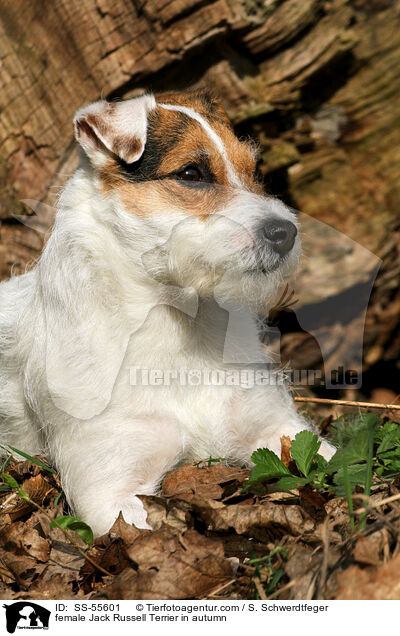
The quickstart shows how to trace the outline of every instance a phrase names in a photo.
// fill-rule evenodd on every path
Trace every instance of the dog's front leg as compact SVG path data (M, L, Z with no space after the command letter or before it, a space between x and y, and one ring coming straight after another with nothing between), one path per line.
M309 430L317 435L318 432L313 425L304 418L297 414L296 410L294 407L286 412L286 416L278 422L275 420L273 424L268 424L256 442L256 448L253 449L266 447L275 452L281 458L281 440L282 436L288 436L292 440L295 438L296 434L304 430ZM318 452L327 460L331 458L337 449L325 439L319 436L321 444Z
M106 533L110 528L121 511L126 522L131 523L140 528L150 528L146 520L147 514L141 501L136 495L143 494L149 495L155 494L165 473L171 469L181 460L183 452L183 442L179 424L170 417L153 415L139 419L119 421L110 415L98 421L84 422L75 425L73 432L64 430L55 434L51 443L67 499L76 515L90 526L96 536Z
M246 462L250 462L251 455L258 448L268 448L281 457L281 436L287 436L293 439L301 430L308 430L318 434L312 423L297 412L291 395L285 387L266 386L254 388L247 394L246 399L236 401L240 406L235 415L237 426L236 436L242 439L241 448L244 453L242 457ZM325 439L320 437L321 444L319 452L325 459L329 460L337 449Z

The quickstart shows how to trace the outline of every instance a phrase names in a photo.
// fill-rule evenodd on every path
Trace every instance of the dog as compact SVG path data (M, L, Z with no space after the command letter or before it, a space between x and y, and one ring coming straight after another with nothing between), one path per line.
M266 196L256 177L256 152L252 143L237 139L221 103L205 90L148 94L120 102L99 101L77 111L74 121L75 136L81 151L81 162L60 196L53 231L35 268L0 284L0 440L28 453L48 455L59 472L66 498L75 514L90 525L96 536L107 532L119 514L139 528L149 528L146 512L138 495L155 495L166 472L184 463L218 456L235 465L250 465L253 451L265 446L280 454L280 437L314 427L297 412L288 389L280 382L260 341L257 311L271 304L281 281L296 269L301 251L297 218L278 198ZM260 373L263 379L245 387L234 380L238 373ZM328 459L335 449L322 439L320 452Z

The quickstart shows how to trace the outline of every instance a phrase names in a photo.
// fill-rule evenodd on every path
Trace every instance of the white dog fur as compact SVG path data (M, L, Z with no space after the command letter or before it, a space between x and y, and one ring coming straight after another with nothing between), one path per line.
M280 437L313 426L298 414L287 389L272 382L248 389L238 386L189 385L177 380L158 384L161 370L205 370L259 369L266 358L259 339L256 310L272 302L280 282L296 268L301 250L298 235L288 253L281 256L259 238L260 227L271 219L298 224L294 215L277 199L264 196L249 174L254 168L253 148L236 140L218 103L202 93L169 93L162 96L147 95L120 103L98 102L76 113L75 134L86 155L61 195L53 231L36 267L27 273L0 284L0 441L32 454L46 453L58 468L66 496L76 515L88 523L97 536L109 529L121 510L126 521L147 528L145 509L136 494L155 494L165 473L180 464L220 456L235 464L249 464L252 451L265 446L280 454ZM158 381L147 387L131 379L141 369L153 370ZM196 168L206 157L214 182L208 185L209 176ZM151 175L145 161L148 146L158 171ZM324 440L320 451L328 458L334 449ZM227 326L237 336L226 342Z

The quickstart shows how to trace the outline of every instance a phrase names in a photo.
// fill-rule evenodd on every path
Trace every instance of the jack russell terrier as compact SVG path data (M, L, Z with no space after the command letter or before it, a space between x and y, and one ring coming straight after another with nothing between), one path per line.
M256 311L271 304L281 281L295 270L301 252L296 216L276 198L265 196L255 176L256 158L252 144L237 139L221 105L205 91L152 93L121 102L100 101L78 111L74 120L75 136L83 151L81 164L61 194L53 230L38 264L30 271L0 284L0 442L32 454L47 454L58 469L65 494L75 514L89 524L97 536L108 531L121 510L126 521L147 529L146 511L137 495L156 493L166 472L181 464L214 456L238 465L248 465L254 449L265 446L280 454L280 438L313 427L297 413L287 387L280 383L260 340ZM261 379L246 387L234 380L238 371L259 373ZM323 439L320 452L329 459L334 448Z

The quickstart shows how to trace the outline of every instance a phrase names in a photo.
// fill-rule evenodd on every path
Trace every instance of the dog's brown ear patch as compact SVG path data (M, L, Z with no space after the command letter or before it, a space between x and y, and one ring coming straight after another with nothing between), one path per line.
M114 155L127 163L132 163L138 160L143 153L146 144L148 112L156 106L152 95L144 95L140 97L122 102L109 103L105 101L96 102L77 112L74 119L75 136L89 158L96 167L101 168L110 160L110 156Z
M138 137L126 135L124 136L121 135L114 138L113 142L112 147L113 152L127 163L131 163L138 159L141 155L144 149L143 140Z

